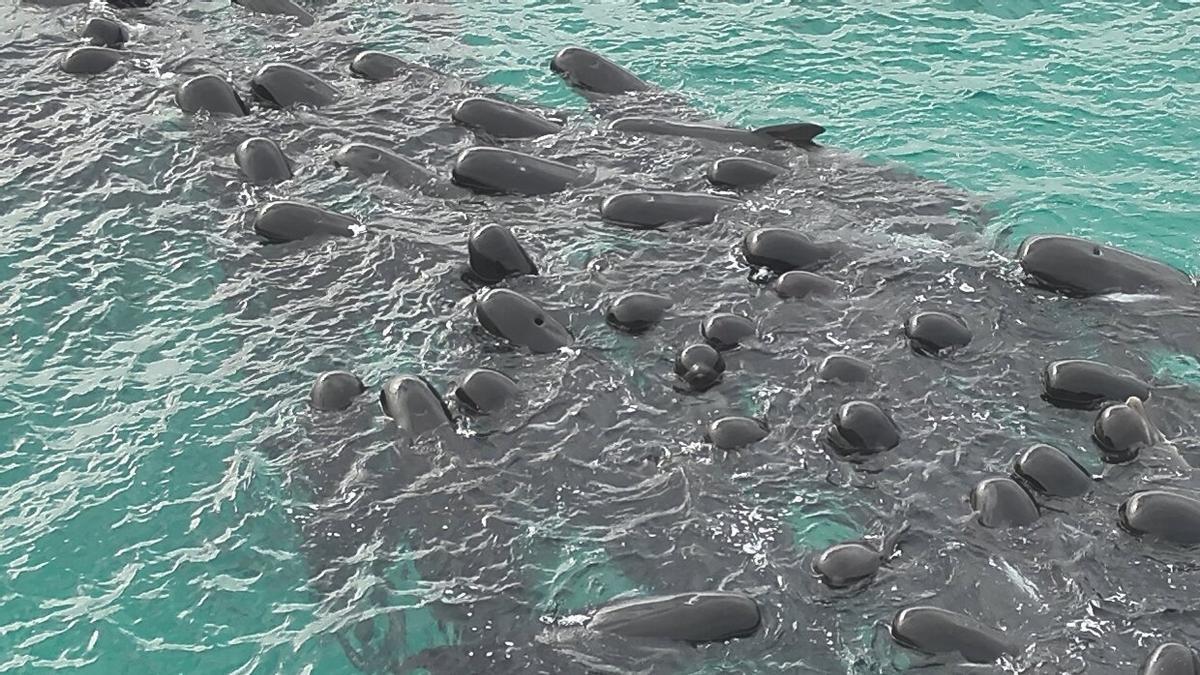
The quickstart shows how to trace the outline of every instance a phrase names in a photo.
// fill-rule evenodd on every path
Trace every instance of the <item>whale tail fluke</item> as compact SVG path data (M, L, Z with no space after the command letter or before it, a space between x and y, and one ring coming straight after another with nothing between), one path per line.
M802 147L807 147L815 145L813 138L825 132L825 128L819 125L811 123L787 123L754 129L754 133L764 135Z

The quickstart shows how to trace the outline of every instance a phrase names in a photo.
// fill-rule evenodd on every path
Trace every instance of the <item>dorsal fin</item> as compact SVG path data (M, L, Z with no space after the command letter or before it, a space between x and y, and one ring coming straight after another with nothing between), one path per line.
M802 147L814 146L813 138L825 132L825 128L817 124L800 122L775 125L753 129L754 133L764 135Z

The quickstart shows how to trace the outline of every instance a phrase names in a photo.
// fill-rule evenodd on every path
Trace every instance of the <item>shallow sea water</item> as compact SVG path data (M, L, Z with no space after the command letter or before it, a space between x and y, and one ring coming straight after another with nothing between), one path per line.
M1025 234L1064 231L1111 241L1199 273L1200 7L1193 3L775 3L320 3L313 29L214 2L170 2L118 15L135 27L134 60L94 79L61 74L52 63L101 5L20 3L0 9L3 51L0 282L0 671L321 673L406 672L897 672L926 661L892 646L877 626L906 604L941 601L1029 639L1028 652L994 672L1130 672L1158 640L1200 641L1194 619L1200 576L1191 554L1144 547L1115 530L1113 508L1146 475L1119 474L1089 498L1052 507L1029 531L990 533L967 523L966 490L1035 439L1056 442L1101 471L1086 438L1092 416L1054 410L1037 400L1036 364L1056 357L1099 356L1157 378L1154 415L1196 464L1195 307L1066 303L1021 288L1005 258ZM617 231L591 215L603 194L640 185L690 186L714 147L605 136L581 99L545 68L549 57L567 43L590 46L688 101L673 112L748 126L811 119L829 128L822 141L853 156L900 164L930 181L895 179L849 158L787 160L815 171L708 227L648 234ZM444 122L449 105L483 86L570 113L568 133L523 149L598 167L597 183L566 198L442 201L351 177L327 164L328 155L351 138L387 143L441 170L472 139ZM467 367L487 364L519 374L531 400L512 420L463 423L461 435L411 446L378 416L373 393L345 417L312 415L303 401L318 371L348 366L374 386L392 372L422 372L443 388ZM489 221L514 225L544 269L541 277L511 284L560 312L580 340L571 354L531 357L504 349L473 330L468 289L458 279L468 231ZM750 591L763 601L767 623L760 637L694 649L632 647L576 634L570 618L625 592L659 593L717 587ZM730 248L750 225L795 224L860 251L827 272L855 287L847 302L815 307L783 302L747 281ZM324 75L348 93L344 102L319 111L263 112L241 120L189 119L174 106L170 89L187 73L214 69L242 84L267 60L290 60ZM670 357L714 306L757 318L762 343L731 356L728 381L705 397L681 396L671 388ZM826 459L813 439L838 402L859 395L885 401L908 434L889 462L859 470ZM352 241L260 248L244 219L255 204L279 195L306 198L364 219L373 234ZM828 593L804 574L811 552L841 539L884 533L904 519L914 526L899 556L874 585L853 594ZM966 308L977 329L972 351L947 365L913 357L894 332L900 317L924 301ZM598 307L614 291L647 286L676 293L674 317L646 339L620 337L604 326ZM230 157L237 142L255 133L275 137L300 164L294 180L265 190L244 186ZM455 76L371 86L347 77L348 58L359 48L383 48ZM727 412L766 415L775 429L769 442L729 457L699 443L702 422ZM821 355L840 349L876 358L888 379L863 392L810 384Z

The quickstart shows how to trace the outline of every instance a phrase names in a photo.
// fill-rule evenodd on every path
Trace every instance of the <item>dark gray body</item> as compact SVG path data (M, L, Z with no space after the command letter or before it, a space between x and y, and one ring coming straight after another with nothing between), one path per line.
M900 430L890 416L877 405L866 401L851 401L839 407L825 433L825 440L836 453L845 457L852 457L878 454L895 448L901 441Z
M452 187L440 184L437 176L423 166L412 160L379 146L363 143L349 143L339 149L333 157L333 162L364 176L382 175L389 184L402 188L413 187L420 188L432 194L452 196L455 191Z
M590 630L607 632L633 638L649 638L684 641L694 643L714 642L749 636L759 629L761 621L759 609L754 600L742 594L710 592L706 593L687 593L674 596L636 599L616 604L602 609L593 616L588 625Z
M337 89L322 80L316 75L295 65L283 63L271 63L260 68L251 80L250 87L256 99L268 106L284 108L300 105L318 107L334 103L341 95Z
M567 47L558 52L551 61L551 70L561 76L572 86L584 92L598 94L620 94L648 90L652 87L631 72L596 53L581 47Z
M127 26L117 21L103 17L92 17L86 23L81 31L82 36L89 38L92 45L117 49L123 48L130 38L130 34Z
M73 74L98 74L106 71L123 59L125 55L121 51L104 47L91 46L72 49L60 59L60 68L65 72Z
M640 333L648 330L663 319L674 303L669 297L660 294L636 291L623 294L615 299L608 307L605 313L606 319L610 325L629 333Z
M1018 252L1018 258L1030 284L1073 296L1090 296L1114 293L1192 293L1195 289L1193 281L1183 273L1165 264L1121 249L1080 238L1057 235L1031 236L1023 242Z
M713 421L705 431L705 439L721 450L731 450L747 446L766 438L770 431L768 425L761 420L738 416L727 416Z
M920 606L904 609L896 614L891 624L891 634L895 640L906 647L933 654L956 653L967 661L977 663L988 663L1016 650L1005 634L964 615L934 607Z
M510 277L526 275L538 275L538 268L524 248L508 228L498 225L492 224L475 231L468 240L468 261L470 272L474 278L485 284L493 284Z
M1003 477L986 478L977 484L970 493L970 503L979 523L985 527L994 528L1019 527L1031 524L1039 517L1039 510L1032 498L1016 481Z
M1134 494L1122 504L1119 510L1119 518L1123 528L1136 535L1145 536L1181 546L1192 546L1200 544L1200 498L1163 490L1148 490Z
M256 184L266 184L286 180L292 176L291 162L273 140L261 137L247 139L235 149L235 162L249 181Z
M228 81L216 75L204 74L189 79L181 84L176 93L176 103L186 113L195 113L203 110L211 113L241 116L249 114L249 108Z
M1146 660L1138 672L1138 675L1200 675L1200 656L1191 648L1186 645L1178 643L1165 643L1158 646L1148 655Z
M1107 402L1123 402L1132 395L1146 401L1151 394L1149 385L1131 371L1095 361L1078 359L1049 362L1042 373L1043 398L1056 405L1069 408L1094 409Z
M572 344L574 339L569 330L529 298L508 289L492 289L481 294L476 303L475 313L478 321L487 331L520 347L525 347L535 353L551 352Z
M294 241L317 236L332 236L349 237L354 235L353 228L359 224L354 219L310 204L292 201L278 201L266 204L259 208L254 218L254 229L257 234L269 243L280 243Z
M1074 459L1058 448L1044 444L1035 444L1018 456L1014 462L1014 474L1031 488L1045 495L1055 497L1076 497L1086 493L1092 489L1094 480L1090 473Z
M829 245L815 242L809 237L795 230L784 228L759 228L749 232L743 237L742 250L745 259L750 266L763 267L777 273L782 273L794 270L811 270L820 267L833 256L833 248Z
M479 415L489 415L499 413L521 395L520 388L516 381L507 375L493 369L479 368L468 372L461 378L454 390L454 395L460 408L464 408L469 413Z
M1098 447L1105 462L1114 463L1122 463L1134 460L1144 450L1152 446L1155 442L1154 430L1148 424L1141 412L1124 403L1108 405L1097 415L1093 428L1093 439Z
M757 330L753 321L746 316L723 312L706 317L701 326L701 334L710 345L719 350L726 351L738 348L743 342L756 336Z
M790 127L787 134L779 134L777 129L773 128L763 132L747 130L702 123L683 122L647 117L626 117L614 121L610 129L623 132L685 137L732 145L742 145L765 148L779 148L783 143L779 135L798 145L811 145L814 138L825 130L817 125L810 125L806 131L794 126ZM770 172L769 168L759 166L756 171L760 179ZM742 166L742 171L744 176L746 167Z
M330 371L321 374L315 381L310 392L309 402L314 409L325 411L341 411L351 406L356 398L366 391L366 387L360 378L346 371Z
M726 187L738 189L755 189L765 185L786 171L783 167L749 157L726 157L714 161L706 171L706 177L713 184L720 187Z
M400 375L391 378L382 385L380 396L380 401L383 412L393 419L397 426L413 436L419 436L444 426L451 424L451 415L441 398L423 378L409 375Z
M548 194L586 183L588 174L584 171L563 163L505 149L485 147L476 147L463 151L456 160L452 173L453 179L456 184L484 194L510 194L530 196Z
M834 545L821 552L813 561L813 570L824 583L832 588L844 588L853 586L871 578L877 573L883 562L883 557L878 549L865 542L848 542Z
M938 356L969 346L973 336L969 326L961 316L943 311L922 311L913 315L905 322L904 330L914 351L921 355Z
M535 112L511 103L483 97L472 97L463 101L456 106L451 115L453 120L490 138L503 139L534 138L559 132L563 128L560 123L549 120Z
M710 194L658 191L620 193L605 199L600 208L601 215L607 220L623 227L634 229L654 229L670 224L710 224L722 209L736 204L735 200Z

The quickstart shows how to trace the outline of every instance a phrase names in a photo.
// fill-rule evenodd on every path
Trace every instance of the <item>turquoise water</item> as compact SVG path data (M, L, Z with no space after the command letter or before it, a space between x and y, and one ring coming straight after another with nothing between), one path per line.
M4 159L0 161L0 379L0 561L0 671L323 673L357 672L329 631L338 622L311 593L289 512L292 502L282 471L254 450L265 414L294 409L294 402L246 395L264 383L251 378L247 328L226 310L226 272L212 261L233 245L202 229L178 230L182 203L238 199L225 183L204 181L213 168L167 98L127 92L107 103L58 100L53 87L82 87L36 70L22 86L38 105L7 100ZM1200 7L1190 3L1152 2L734 3L521 3L453 2L445 35L421 36L404 30L404 5L362 4L343 28L361 28L369 45L456 69L522 97L584 114L584 104L547 71L546 61L559 46L578 43L600 50L651 82L685 93L717 119L746 126L800 119L826 125L825 143L902 165L983 196L995 212L988 231L1003 251L1026 233L1069 232L1105 239L1200 273L1200 134ZM553 607L578 610L629 588L591 549L564 547L535 572ZM20 5L0 13L6 52L59 47L43 36L66 34L84 10ZM312 373L340 359L342 345L327 345L300 360L292 380L270 382L301 399ZM105 133L83 138L81 152L57 154L58 124L107 117ZM818 528L802 513L792 517L801 540L816 545L850 534L836 521ZM453 630L422 614L414 591L411 624L428 645L452 639ZM204 3L198 11L202 21L219 26L228 8ZM167 49L167 28L147 20L140 29L164 35L143 41ZM1194 371L1194 362L1164 360L1164 368ZM287 326L266 344L286 344Z

